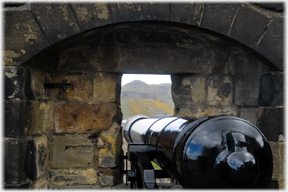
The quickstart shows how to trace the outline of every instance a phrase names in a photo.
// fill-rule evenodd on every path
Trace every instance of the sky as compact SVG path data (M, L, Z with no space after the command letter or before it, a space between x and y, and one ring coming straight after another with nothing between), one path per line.
M135 80L140 80L146 83L147 84L158 84L167 83L171 83L171 79L170 75L156 75L148 74L150 75L138 74L123 74L122 79L122 86L126 84Z

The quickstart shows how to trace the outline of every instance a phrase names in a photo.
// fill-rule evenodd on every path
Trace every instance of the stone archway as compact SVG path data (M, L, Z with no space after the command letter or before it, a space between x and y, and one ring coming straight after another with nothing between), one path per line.
M283 160L283 155L276 154L283 149L283 142L278 140L283 133L283 118L283 84L282 25L283 19L279 13L267 12L249 4L75 4L59 4L25 4L17 8L7 8L5 22L14 24L5 27L5 100L5 126L6 160L9 155L15 163L21 158L27 158L28 164L9 165L6 185L14 187L30 186L32 188L55 188L84 185L94 188L112 186L120 182L119 177L121 168L120 153L121 139L120 128L121 114L119 106L120 87L119 83L122 73L168 73L173 75L173 83L172 87L174 100L176 106L174 115L195 117L226 114L244 117L263 128L268 134L277 159ZM44 88L43 83L73 83L73 88L50 90ZM273 176L280 186L283 181L283 172L277 170ZM281 119L270 121L271 114L276 114ZM14 146L17 150L14 156L9 152ZM252 27L247 31L243 29L243 24ZM269 129L272 122L278 131ZM9 120L10 113L17 121ZM250 87L246 85L251 82L255 82ZM213 19L216 15L220 16L218 20ZM272 41L274 47L269 46ZM15 19L20 16L20 21Z

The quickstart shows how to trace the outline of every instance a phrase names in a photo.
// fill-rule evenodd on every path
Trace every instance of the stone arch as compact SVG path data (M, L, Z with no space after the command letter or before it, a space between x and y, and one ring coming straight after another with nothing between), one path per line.
M174 100L176 104L175 114L179 116L190 116L197 117L211 115L204 111L210 111L214 114L230 114L247 118L264 128L274 151L283 151L283 142L278 142L283 134L283 125L281 119L283 112L283 72L283 45L283 18L281 13L265 11L256 6L241 3L229 4L127 4L110 3L106 4L84 4L76 3L66 4L60 3L44 4L32 3L5 7L5 89L5 100L5 146L5 161L17 162L24 158L28 158L30 173L26 174L24 162L8 167L6 183L8 187L26 187L39 188L48 184L44 176L49 172L49 182L55 185L85 185L95 187L111 186L119 182L120 167L119 158L121 149L115 148L121 139L119 134L121 117L119 110L119 76L124 72L146 71L141 66L150 67L149 71L155 70L162 73L176 73L173 77ZM170 44L165 48L167 57L154 57L163 54L163 50L157 49L150 65L148 60L141 60L145 55L154 54L147 48L144 52L121 46L119 44L131 45L140 43L133 38L143 39L146 34L141 36L131 33L136 27L136 33L150 31L149 37L139 44L144 47L151 41L159 47L165 47L165 43ZM65 128L59 126L51 131L51 115L56 115L58 124L60 119L69 119L63 125L73 124L82 118L88 122L87 127ZM57 89L56 94L43 88L43 82L66 83L73 82L77 87L73 90ZM177 68L156 69L154 63L164 60L169 68L178 58L181 66ZM109 51L105 47L113 33L115 27L119 31L118 36L111 46L113 51ZM274 174L274 184L283 183L283 173L279 171ZM101 121L105 121L108 126L100 126L88 117L95 116ZM173 40L165 41L165 31L173 34ZM101 41L100 45L87 49L87 45L93 44L93 41ZM132 59L140 65L132 66L127 59ZM196 41L191 48L187 39L192 39ZM49 167L44 155L51 156ZM138 57L129 56L129 51L134 51ZM59 153L63 154L65 162L57 157ZM283 155L276 154L277 160L282 161ZM83 149L82 158L75 155ZM120 56L124 56L122 61L113 61ZM198 87L197 95L192 91L193 87ZM277 130L266 129L271 128L273 123ZM47 70L56 74L46 75ZM99 65L92 63L96 58ZM153 39L153 33L160 34ZM251 82L255 82L250 87L246 85ZM282 163L276 168L281 170ZM43 73L33 69L42 69ZM263 93L260 99L258 91ZM107 92L116 93L107 96ZM64 163L71 158L72 162ZM15 149L14 154L8 152ZM270 120L276 114L277 118ZM97 156L92 153L97 150ZM93 162L98 157L98 163ZM26 155L26 148L30 155Z
M183 23L201 28L204 28L222 34L243 44L261 54L281 70L283 70L283 14L278 12L268 11L251 4L240 3L216 4L188 3L184 4L168 3L140 3L136 4L122 3L87 3L83 4L79 3L72 3L68 4L62 3L28 3L24 4L20 4L19 7L5 7L5 33L4 37L5 61L6 65L18 65L23 63L40 51L62 40L77 34L94 28L117 23L136 21L166 21Z

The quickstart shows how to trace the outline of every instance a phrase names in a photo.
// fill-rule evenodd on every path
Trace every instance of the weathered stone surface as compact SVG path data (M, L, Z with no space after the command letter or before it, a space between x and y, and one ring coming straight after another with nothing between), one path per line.
M235 14L239 5L240 4L234 3L229 3L217 4L207 3L209 4L204 4L203 14L200 26L201 27L217 32L221 34L228 35L229 30Z
M96 102L120 102L121 82L121 75L113 73L96 73L95 76L94 81L93 96L93 100Z
M5 98L8 99L18 98L28 100L38 99L42 98L43 88L43 82L42 77L43 79L43 74L40 72L35 70L23 68L13 67L5 67L4 71L5 79Z
M268 17L261 13L256 11L250 7L247 6L243 4L242 3L240 7L239 5L239 10L237 13L230 32L229 37L234 39L248 46L249 47L254 48L264 33L266 28L270 22Z
M52 168L83 168L91 166L92 168L93 164L94 153L92 140L88 139L88 135L65 135L63 136L53 136L52 139L51 157L50 166Z
M52 108L53 104L52 101L26 101L25 104L26 108L24 110L26 121L25 133L28 135L37 135L51 133L51 131L53 127L53 119Z
M172 82L172 95L173 101L176 107L177 106L182 104L193 105L200 105L205 104L206 96L207 96L206 85L206 77L205 77L198 75L173 75L171 76Z
M35 54L50 45L30 11L29 9L23 10L20 9L18 10L6 8L4 11L4 18L5 16L4 23L4 55L5 65L18 65L23 63Z
M250 122L255 125L257 125L257 119L258 121L257 117L258 113L258 108L254 107L255 108L251 107L247 107L249 108L240 108L239 111L239 117L244 119Z
M107 133L120 133L121 131L121 124L118 122L113 122L113 123L109 129L109 130L105 132ZM122 123L122 120L121 121Z
M261 73L271 71L276 69L272 66L268 65L260 60L256 58L256 57L249 53L245 53L243 54L239 54L229 58L229 72L233 74L248 73Z
M23 136L25 135L24 128L26 123L25 122L25 114L24 110L25 106L25 102L18 100L6 100L5 103L4 124L5 128L5 136L8 137L16 137Z
M273 18L258 46L256 49L258 51L265 56L275 65L281 70L284 70L284 43L283 38L284 30L283 25L284 27L284 18L280 17L277 17Z
M26 182L24 183L18 184L8 185L3 188L8 189L15 189L13 190L17 189L28 190L30 187L30 182Z
M19 184L27 179L25 163L26 151L26 147L27 143L26 139L22 138L17 138L19 139L5 139L4 142L4 184Z
M172 2L171 4L170 17L170 21L184 23L188 24L193 25L199 26L202 12L203 10L203 4L199 3L178 3Z
M233 56L236 54L240 54L246 52L247 52L251 49L250 48L240 43L234 42L236 41L230 41L232 40L228 37L224 38L218 39L220 40L216 42L215 45L216 46L228 52Z
M208 78L208 91L206 104L211 105L221 105L219 106L226 105L230 105L232 104L233 96L233 82L231 77L229 76L222 76L218 75L216 76L212 76Z
M111 16L109 11L109 7L108 3L102 3L98 2L94 3L89 2L81 3L77 3L71 2L70 4L75 15L75 19L79 27L80 31L83 31L95 28L96 27L107 25L112 23Z
M123 177L121 175L121 171L120 167L118 167L116 168L111 169L107 168L99 168L99 181L102 187L103 186L113 186L123 182Z
M169 21L169 4L167 3L153 3L155 2L147 3L143 3L137 2L139 3L110 3L112 19L113 23L117 23L129 21L154 20Z
M228 53L216 47L208 47L210 48L205 48L202 50L201 51L199 57L198 55L197 65L196 65L193 63L195 67L201 66L201 72L205 74L210 73L228 73L228 65L226 65L226 61L228 57Z
M61 186L73 186L84 185L87 187L88 185L92 185L94 186L98 184L98 180L97 171L92 168L87 168L89 169L62 169L50 170L49 172L51 176L50 181L50 182L52 185Z
M93 84L93 75L89 73L61 73L54 76L52 80L53 83L71 83L73 86L73 88L68 88L65 90L60 88L54 90L55 96L59 101L64 101L67 103L74 102L74 103L78 102L82 102L87 103L92 102Z
M232 106L215 107L199 106L200 107L194 106L182 106L184 107L175 108L174 116L181 117L187 117L200 118L204 117L213 116L228 115L237 116L238 112L238 110L236 107Z
M51 101L39 101L39 129L38 134L48 134L52 132L53 126L53 107L54 103Z
M108 130L114 121L119 121L120 117L119 116L119 112L120 110L117 103L90 104L78 104L63 104L55 105L54 110L54 132L57 133L96 133L104 130Z
M48 182L46 178L44 177L42 177L32 182L31 186L30 184L30 189L43 190L47 190L48 188Z
M119 166L120 162L120 156L122 153L122 134L116 133L113 134L105 132L102 132L99 136L99 137L104 143L104 147L100 149L99 149L98 153L99 163L98 165L99 167L110 168L114 167Z
M196 73L201 72L203 64L209 59L215 59L218 55L206 51L204 56L202 56L201 62L199 64L197 59L200 55L204 55L202 50L181 48L176 49L173 47L152 47L147 45L139 47L139 45L135 46L130 45L124 46L116 45L118 46L95 46L88 52L84 51L90 50L88 46L82 46L67 50L60 55L61 59L57 70L64 71L71 71L75 72L84 70L106 72L114 72L131 73L139 71L143 73L189 73L187 72ZM217 65L216 61L211 63L211 61L209 60L211 70L218 66ZM81 53L82 51L89 57L84 57ZM166 63L164 65L159 66L159 63Z
M37 3L33 2L35 3L31 3L31 9L41 27L45 34L51 44L53 44L59 41L76 34L80 32L74 18L74 16L69 4L67 3Z
M259 107L258 114L258 120L257 125L259 128L263 133L267 139L267 140L272 141L278 141L279 137L279 135L284 133L284 108L280 107L275 108L263 107Z
M260 78L259 99L258 104L261 106L279 106L284 105L284 98L283 73L281 72L274 72L270 73L267 73L261 74Z
M49 155L48 148L48 141L46 136L43 136L39 137L34 137L33 139L29 140L28 139L27 148L27 175L29 179L34 180L41 177L45 172L48 166Z
M283 142L269 142L272 151L273 159L273 170L272 179L277 180L281 180L285 179L285 143Z
M259 76L261 75L255 74L242 74L240 75L236 75L235 78L235 104L238 106L256 106L258 105L259 93Z
M36 135L41 133L39 125L40 125L39 106L39 102L37 101L26 101L25 105L26 107L25 111L27 120L26 118L25 133L28 135Z

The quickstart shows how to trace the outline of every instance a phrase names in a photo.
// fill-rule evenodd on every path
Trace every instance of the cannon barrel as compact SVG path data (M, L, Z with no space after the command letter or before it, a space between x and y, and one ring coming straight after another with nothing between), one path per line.
M147 146L153 146L153 155L154 160L170 177L175 179L185 188L266 188L271 180L273 166L272 153L268 142L262 132L255 126L246 120L232 116L207 117L196 120L192 120L175 117L168 117L157 119L152 119L142 115L137 115L130 118L126 123L123 130L124 136L128 143L141 143Z

